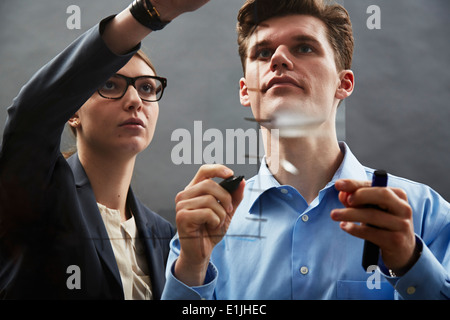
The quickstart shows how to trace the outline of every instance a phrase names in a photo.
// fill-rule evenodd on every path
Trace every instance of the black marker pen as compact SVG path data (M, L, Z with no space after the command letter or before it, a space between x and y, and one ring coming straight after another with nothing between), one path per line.
M244 176L238 176L240 177L232 176L226 179L225 179L221 182L218 184L221 186L230 193L231 193L237 189L240 183L244 178Z
M371 265L378 265L379 253L379 247L371 242L366 240L365 239L364 246L364 251L363 253L362 264L363 267L366 272ZM382 170L376 170L373 175L372 183L372 187L386 187L388 178L386 171ZM368 206L370 207L379 208L376 206Z

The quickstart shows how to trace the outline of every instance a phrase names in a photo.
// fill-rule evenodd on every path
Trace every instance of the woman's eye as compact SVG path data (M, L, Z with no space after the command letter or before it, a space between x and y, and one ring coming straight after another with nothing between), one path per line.
M112 81L108 81L103 85L102 89L107 90L114 90L116 86L114 82Z
M153 87L154 88L151 84L144 84L142 85L141 86L141 90L146 93L152 93L154 91Z

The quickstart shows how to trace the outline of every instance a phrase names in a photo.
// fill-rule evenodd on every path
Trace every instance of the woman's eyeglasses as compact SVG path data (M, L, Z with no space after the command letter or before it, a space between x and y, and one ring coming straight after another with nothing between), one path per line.
M115 74L98 89L98 93L104 98L111 99L121 99L126 93L129 86L132 85L137 91L139 96L143 101L152 102L159 101L162 97L164 90L167 85L167 79L162 77L154 76L141 76L133 78L119 74Z

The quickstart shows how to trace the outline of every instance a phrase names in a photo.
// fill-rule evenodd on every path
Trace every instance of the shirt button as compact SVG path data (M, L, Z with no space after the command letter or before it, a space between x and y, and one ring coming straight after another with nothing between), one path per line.
M308 267L304 266L303 265L300 269L300 273L304 275L308 274L309 271Z
M286 189L282 189L279 191L283 194L288 194L289 191Z
M408 287L406 291L407 293L407 294L411 295L415 293L416 289L414 286L409 286L411 287Z
M305 214L301 217L301 219L303 222L307 222L309 220L309 216Z

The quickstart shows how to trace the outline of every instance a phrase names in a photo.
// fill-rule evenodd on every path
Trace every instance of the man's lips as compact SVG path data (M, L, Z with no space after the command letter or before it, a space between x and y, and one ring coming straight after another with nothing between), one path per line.
M142 126L140 127L145 128L145 124L144 123L141 119L137 118L131 118L119 124L120 127L125 126Z
M294 86L299 88L304 89L297 80L294 79L288 76L282 76L280 77L274 77L268 81L266 85L263 87L263 91L265 92L275 86L282 85Z

